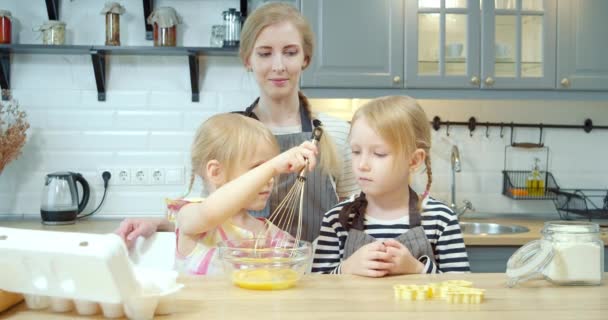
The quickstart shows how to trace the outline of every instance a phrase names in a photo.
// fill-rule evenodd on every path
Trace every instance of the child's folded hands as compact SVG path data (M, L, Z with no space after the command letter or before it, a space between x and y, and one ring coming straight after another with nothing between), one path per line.
M381 241L378 241L364 245L360 248L341 264L341 272L347 274L352 274L371 277L382 277L387 275L393 266L393 262L390 262L390 256L386 251L386 246Z

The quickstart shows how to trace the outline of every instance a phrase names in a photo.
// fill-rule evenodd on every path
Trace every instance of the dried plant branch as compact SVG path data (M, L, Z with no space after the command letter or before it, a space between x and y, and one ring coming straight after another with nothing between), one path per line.
M0 174L11 161L16 159L20 156L22 148L26 141L26 132L30 126L27 120L26 112L20 110L19 106L17 101L13 100L5 104L0 103Z

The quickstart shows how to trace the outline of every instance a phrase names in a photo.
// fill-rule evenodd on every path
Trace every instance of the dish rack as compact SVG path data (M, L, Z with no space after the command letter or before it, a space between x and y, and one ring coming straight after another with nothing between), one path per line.
M545 171L539 171L538 181L543 181L542 185L531 186L527 184L529 178L532 174L532 170L516 170L508 169L507 160L507 156L513 148L521 148L529 150L536 149L545 154L545 166L548 166L549 152L549 148L540 144L517 143L513 143L505 147L504 170L502 171L503 177L503 183L502 194L516 200L552 200L556 198L555 193L551 191L559 188L554 177L551 172Z
M572 220L578 216L590 219L608 219L608 189L565 189L557 188L550 191L552 193L556 195L556 197L553 201L561 219Z
M540 171L540 176L544 182L544 187L540 188L530 188L526 186L527 179L531 173L531 171L518 170L503 170L503 194L515 200L554 200L556 197L554 190L559 188L552 173L544 171Z

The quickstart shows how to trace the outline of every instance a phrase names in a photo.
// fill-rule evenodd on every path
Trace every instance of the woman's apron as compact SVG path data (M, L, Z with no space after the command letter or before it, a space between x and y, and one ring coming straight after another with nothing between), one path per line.
M336 204L338 200L335 188L329 175L323 174L319 167L314 170L306 173L306 179L304 187L304 199L302 216L302 230L301 239L311 242L315 240L319 234L324 213L328 211ZM268 218L294 186L297 177L297 173L291 174L281 174L275 182L268 204L263 211L250 212L255 216ZM302 132L298 133L275 135L282 152L299 145L305 141L310 141L312 134L312 122L300 100L300 113L302 128ZM299 208L296 203L294 209L294 222L290 230L285 230L295 237L297 229L297 224L296 220ZM243 114L254 119L259 120L253 111L258 102L259 98L252 105L247 108ZM323 152L323 150L319 150L319 154Z
M433 250L421 224L421 216L417 206L418 198L415 192L410 188L409 215L409 221L410 229L405 232L394 239L404 245L417 260L423 255L427 256L434 261L434 254ZM344 250L344 255L343 260L345 260L349 257L356 251L364 245L378 241L378 240L364 231L351 228L348 232Z

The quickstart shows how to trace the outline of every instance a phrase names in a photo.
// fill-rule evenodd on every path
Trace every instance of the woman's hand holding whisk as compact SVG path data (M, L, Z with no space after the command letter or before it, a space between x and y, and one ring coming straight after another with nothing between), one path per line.
M394 263L390 262L390 256L386 251L386 247L380 240L363 246L353 253L349 258L342 262L341 269L341 273L346 274L352 274L371 277L382 277L388 274L390 269L394 267Z
M298 146L290 149L282 153L271 160L270 160L275 171L275 174L281 174L286 173L299 172L302 168L307 167L308 171L312 171L315 167L317 162L316 157L318 153L318 149L311 141L307 141Z

